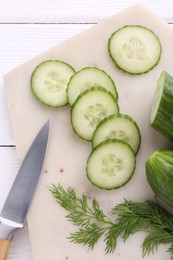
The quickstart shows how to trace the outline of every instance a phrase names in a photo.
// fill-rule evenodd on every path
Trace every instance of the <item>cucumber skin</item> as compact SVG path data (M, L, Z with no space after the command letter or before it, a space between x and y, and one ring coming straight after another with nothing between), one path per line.
M145 27L146 26L136 25L126 25L113 32L108 41L108 51L109 55L113 62L116 66L116 67L122 71L131 75L139 75L148 73L151 70L159 63L162 53L162 46L160 40L156 34L151 30ZM160 46L160 54L156 63L151 67L147 70L143 72L136 73L130 72L124 69L116 62L111 53L110 47L111 43L110 45L111 40L115 33L122 29L126 27L131 27L129 26L134 26L144 28L152 32L157 39Z
M70 79L68 83L66 91L67 95L68 102L71 107L72 107L73 104L70 102L69 103L68 93L70 86L69 88L70 84L70 81L74 79L72 78L77 74L81 72L86 69L96 70L96 71L98 70L106 74L106 75L111 81L114 87L115 92L114 94L111 92L113 95L113 97L115 93L115 98L118 103L119 96L115 83L110 75L105 71L99 68L95 67L85 67L81 69L80 70L75 72L75 73Z
M102 190L114 190L122 187L128 183L131 179L135 171L136 165L136 157L133 150L129 144L121 140L117 139L109 139L107 140L102 142L97 145L91 152L87 160L86 167L86 175L90 183L96 187ZM104 144L108 144L111 143L121 143L125 145L131 150L134 155L134 168L132 173L129 177L122 185L114 187L108 188L101 187L92 182L92 180L88 177L88 173L87 166L90 158L95 151L96 150L100 148L100 147L106 145Z
M51 105L51 104L47 102L43 102L38 96L35 92L33 86L32 86L33 84L32 83L35 75L34 75L37 70L39 67L40 66L47 62L55 62L57 61L66 65L75 73L75 69L68 63L64 61L60 60L55 60L51 59L53 60L46 60L37 65L33 71L31 75L30 82L30 84L32 92L36 99L44 105L54 108L67 106L66 105L68 104L68 100L67 98L67 102L66 102L63 104L58 106L54 105Z
M100 90L106 93L108 93L113 100L117 105L118 113L119 115L119 106L115 98L111 92L104 88L100 87L93 87L91 88L86 90L79 95L73 104L70 111L70 115L71 125L74 132L77 136L86 141L90 142L92 141L92 137L91 139L82 138L84 137L80 135L79 134L76 130L73 124L72 120L73 114L73 110L76 104L80 98L84 95L88 93L96 90Z
M168 139L172 141L173 141L173 96L173 77L170 75L165 71L163 71L160 77L164 75L165 79L164 83L164 87L162 96L160 102L156 117L155 118L152 123L150 121L150 125L155 129L158 131Z
M173 207L173 150L161 150L154 152L146 162L146 174L148 182L151 188L156 195L158 197L167 204L172 207Z
M94 140L94 136L98 128L107 121L111 119L118 118L118 117L123 118L125 118L129 120L135 125L137 130L138 130L139 136L139 141L140 143L138 148L136 152L135 151L136 156L140 148L141 142L141 135L140 130L137 124L129 115L123 114L118 113L117 115L114 114L107 117L102 120L97 126L94 132L93 136L93 140ZM94 144L92 141L92 148L94 148Z

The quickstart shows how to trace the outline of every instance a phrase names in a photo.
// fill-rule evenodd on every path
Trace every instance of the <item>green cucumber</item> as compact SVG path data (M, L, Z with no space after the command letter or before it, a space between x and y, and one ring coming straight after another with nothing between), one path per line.
M118 94L114 83L111 77L104 71L98 68L94 67L85 67L75 73L71 78L68 84L67 91L67 93L68 101L71 106L79 95L80 94L84 91L92 87L101 87L105 88L110 91L117 100L118 100Z
M159 198L167 204L172 207L173 207L173 150L158 150L160 151L155 151L149 158L146 163L146 174L148 182L150 185L153 191L156 195Z
M122 140L126 142L131 146L134 151L135 155L138 151L140 146L141 141L141 137L139 129L137 124L130 116L126 115L119 114L117 115L111 115L103 119L97 126L95 131L94 132L92 142L93 148L100 143L108 139L118 139Z
M71 76L74 74L75 70L68 64L62 61L56 60L46 60L40 64L36 67L32 74L30 84L31 82L31 88L33 93L36 97L39 100L43 103L49 106L56 107L63 106L67 104L68 103L66 94L66 90L68 82Z
M136 161L135 155L132 149L128 144L121 140L110 139L101 143L93 149L87 161L86 173L88 178L91 183L99 188L109 190L118 188L126 184L131 178L133 174L135 169Z
M74 132L80 137L88 141L92 141L93 133L96 127L101 120L105 117L111 114L118 114L119 112L119 108L117 103L113 95L107 90L103 88L99 87L93 87L81 93L76 100L73 105L71 109L71 122Z
M173 77L170 75L165 71L164 70L161 74L156 87L153 99L150 118L150 125L158 131L168 139L172 141L173 141Z
M158 63L160 59L162 51L161 43L159 39L154 32L147 28L143 26L137 25L126 25L113 33L109 39L108 44L108 50L111 58L118 68L128 73L133 74L140 74L145 73L149 71L155 67Z

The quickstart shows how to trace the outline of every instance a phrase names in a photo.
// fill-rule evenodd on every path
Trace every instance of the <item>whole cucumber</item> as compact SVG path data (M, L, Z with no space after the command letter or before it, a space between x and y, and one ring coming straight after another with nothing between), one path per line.
M167 204L172 207L173 207L173 150L158 150L160 151L155 151L149 158L146 162L146 174L148 182L150 185L153 191L156 195L159 198Z

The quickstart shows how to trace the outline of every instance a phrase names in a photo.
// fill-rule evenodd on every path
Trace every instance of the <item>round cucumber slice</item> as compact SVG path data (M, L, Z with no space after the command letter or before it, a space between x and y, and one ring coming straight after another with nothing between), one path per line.
M152 69L157 65L159 61L161 56L162 50L161 44L159 39L153 31L145 27L138 25L126 25L113 33L109 39L108 44L108 49L110 56L117 67L126 72L132 74L140 74L145 73Z
M88 179L91 183L99 188L109 190L118 188L126 184L131 178L133 174L135 169L136 161L135 155L132 149L128 144L121 140L111 139L103 142L98 145L91 153L88 159L87 164L86 171Z
M137 124L130 116L126 115L119 114L117 115L111 115L103 119L97 126L95 131L94 132L92 142L93 148L97 146L100 143L108 139L118 139L122 140L126 142L131 146L134 151L135 155L138 151L140 146L141 140L140 130L139 129Z
M33 72L31 78L31 88L33 93L36 97L38 99L43 103L49 106L55 107L62 106L66 105L68 103L66 94L66 90L68 82L71 76L74 74L75 70L68 64L62 61L56 60L47 60L38 65Z
M80 137L88 141L92 141L93 133L96 127L101 120L105 117L112 114L118 114L119 110L118 104L117 103L114 97L110 92L103 88L99 87L94 87L87 90L80 94L74 103L71 110L71 121L74 132Z
M105 88L111 92L117 101L118 99L118 94L114 82L110 76L104 71L98 68L94 67L85 67L75 73L71 78L68 84L67 91L67 93L68 101L71 106L79 95L86 90L92 87L101 87Z

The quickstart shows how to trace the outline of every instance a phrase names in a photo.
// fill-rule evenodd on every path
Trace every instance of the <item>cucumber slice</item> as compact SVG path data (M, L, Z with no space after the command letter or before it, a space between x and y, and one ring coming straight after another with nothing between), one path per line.
M159 61L161 56L162 50L161 44L159 39L154 32L147 28L139 25L126 25L113 33L109 39L108 44L108 49L110 56L114 62L117 66L117 67L126 72L132 74L140 74L145 73L152 69L157 65Z
M137 124L130 116L126 115L118 114L120 115L111 115L103 119L97 126L95 131L94 132L92 142L93 148L100 143L108 139L118 139L122 140L126 142L131 146L134 151L135 155L138 151L140 146L141 141L141 137L139 129Z
M31 78L31 88L33 93L36 97L39 100L43 103L49 106L55 107L62 106L66 105L68 103L66 94L66 90L68 82L71 76L74 74L75 70L68 64L62 61L56 60L47 60L38 65L33 72Z
M118 104L117 103L115 99L111 93L105 89L100 87L94 87L85 91L79 95L72 107L71 112L71 121L74 132L80 137L85 140L90 141L92 140L93 134L94 131L99 122L105 117L112 114L118 114L119 110Z
M118 94L114 83L112 79L106 72L95 67L86 67L76 72L71 78L68 84L67 91L67 95L69 104L72 106L72 105L78 96L84 91L92 87L103 87L110 91L117 100L118 100Z
M135 169L136 161L135 155L132 149L128 144L121 140L111 139L103 142L98 145L91 153L87 161L86 173L88 178L92 184L100 188L109 190L118 188L126 184L131 178L133 174Z
M150 118L150 125L171 141L173 141L173 77L170 75L165 71L164 70L161 74L156 87L153 99Z

